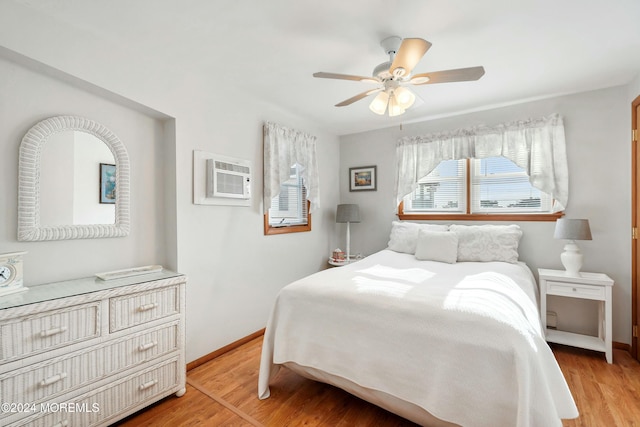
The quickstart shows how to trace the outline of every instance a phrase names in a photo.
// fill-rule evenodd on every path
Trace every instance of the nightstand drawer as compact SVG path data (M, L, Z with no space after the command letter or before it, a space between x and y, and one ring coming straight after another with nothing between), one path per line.
M547 294L552 295L572 297L596 300L605 300L605 286L593 286L573 283L565 282L547 281Z

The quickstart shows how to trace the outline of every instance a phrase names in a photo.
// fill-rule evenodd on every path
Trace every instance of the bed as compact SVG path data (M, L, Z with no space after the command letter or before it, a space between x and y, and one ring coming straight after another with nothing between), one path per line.
M446 426L562 426L561 418L577 418L578 412L563 375L541 332L535 278L523 262L486 261L482 262L418 259L420 244L404 251L385 249L355 263L319 272L284 287L278 295L265 332L259 376L258 393L260 399L269 398L269 382L283 366L309 378L334 385L421 425ZM458 248L454 256L463 259L464 233L458 233L454 245L429 238L433 254L425 258L440 258L448 246Z

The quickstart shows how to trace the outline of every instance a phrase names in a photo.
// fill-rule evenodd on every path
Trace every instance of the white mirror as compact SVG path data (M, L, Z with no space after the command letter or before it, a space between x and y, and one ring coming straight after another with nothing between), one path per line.
M30 129L23 139L20 147L19 180L18 240L27 241L112 237L125 236L129 231L129 161L125 147L115 134L105 127L91 120L75 116L59 116L41 121Z

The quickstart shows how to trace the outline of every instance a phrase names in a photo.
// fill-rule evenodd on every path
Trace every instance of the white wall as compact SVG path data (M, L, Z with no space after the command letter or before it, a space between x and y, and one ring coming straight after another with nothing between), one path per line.
M395 143L399 137L468 127L483 124L488 126L521 119L541 117L556 112L564 117L570 178L569 183L569 200L566 212L567 217L590 219L593 241L578 242L585 256L584 271L604 272L616 281L614 289L613 340L624 343L631 343L631 268L630 239L631 203L630 196L631 166L629 138L630 120L627 87L616 87L608 89L560 97L436 120L404 125L402 131L397 127L341 137L340 166L340 185L341 203L359 203L363 222L352 226L352 251L370 253L386 247L391 221L396 219L395 195L393 190L395 175ZM537 268L562 268L559 258L564 242L553 239L554 222L520 222L524 233L520 248L521 258L536 272ZM556 298L550 301L549 310L558 311L558 327L578 332L597 333L593 304ZM378 190L374 192L348 192L348 167L378 165Z
M338 163L339 149L338 138L323 132L312 124L284 111L237 92L232 99L238 103L221 105L218 99L228 99L218 92L214 97L200 96L196 93L185 93L183 97L176 98L177 134L178 147L176 151L178 236L178 269L189 276L187 291L187 360L195 359L264 327L278 291L288 283L324 268L331 248L335 224L334 212L338 199ZM263 154L262 127L263 121L273 121L317 136L321 207L320 211L312 213L312 232L265 236L263 232L263 212L261 202L263 179ZM192 156L195 149L232 157L252 160L254 166L252 207L193 205L192 200Z
M630 103L638 97L640 96L640 72L636 77L628 86L629 90L628 91L628 99L629 103Z

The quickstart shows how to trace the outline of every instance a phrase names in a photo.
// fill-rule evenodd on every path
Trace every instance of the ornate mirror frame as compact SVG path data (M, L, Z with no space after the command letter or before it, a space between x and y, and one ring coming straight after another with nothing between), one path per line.
M33 126L22 139L19 152L18 226L18 241L35 241L98 238L121 237L129 234L130 224L130 167L129 158L125 147L118 137L107 128L92 120L77 116L57 116L42 121ZM63 131L80 131L89 133L105 143L113 153L116 165L116 181L117 185L115 209L115 224L107 224L40 226L40 170L42 149L51 135Z

